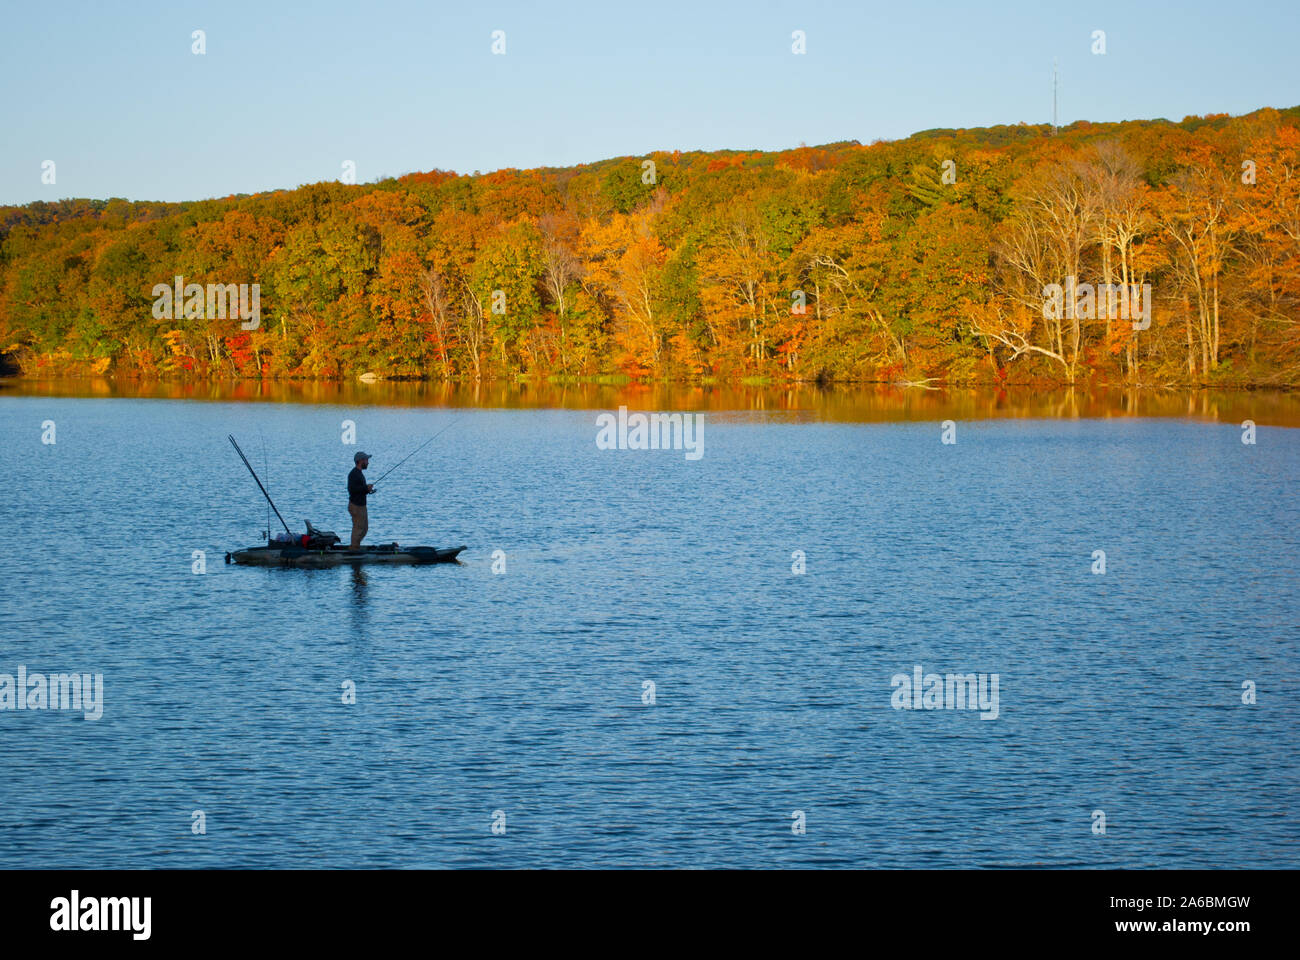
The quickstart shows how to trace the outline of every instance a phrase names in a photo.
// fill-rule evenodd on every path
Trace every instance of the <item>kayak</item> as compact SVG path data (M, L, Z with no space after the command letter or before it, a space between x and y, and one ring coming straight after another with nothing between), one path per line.
M401 547L395 543L380 545L364 545L358 553L351 552L347 546L337 544L317 547L286 543L271 542L266 545L237 550L226 555L226 562L247 565L313 568L339 566L345 564L401 564L420 565L456 562L458 555L467 547L439 548L424 546Z

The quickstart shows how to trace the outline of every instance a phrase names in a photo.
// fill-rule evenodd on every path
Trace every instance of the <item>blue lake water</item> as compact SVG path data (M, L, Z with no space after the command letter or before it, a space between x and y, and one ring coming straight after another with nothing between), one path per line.
M1300 845L1300 656L1300 430L1262 425L1252 446L1237 423L1171 418L957 420L956 444L942 445L939 417L855 423L777 412L708 410L699 461L675 451L597 450L596 410L405 407L16 396L0 400L9 544L0 554L0 671L102 673L103 717L53 710L0 710L0 867L970 867L1296 867ZM344 485L354 447L342 443L343 420L355 422L357 444L377 454L372 479L457 415L449 431L385 482L371 502L369 541L468 546L462 564L420 568L259 569L224 564L225 551L257 543L266 524L266 504L224 438L235 433L293 528L310 521L348 538ZM970 710L893 709L891 677L923 672L999 675L997 719ZM57 442L40 442L47 419Z

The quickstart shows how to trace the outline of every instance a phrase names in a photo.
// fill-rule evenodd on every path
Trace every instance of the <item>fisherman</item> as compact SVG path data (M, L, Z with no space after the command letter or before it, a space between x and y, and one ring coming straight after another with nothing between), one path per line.
M374 484L367 484L363 471L368 469L370 454L358 451L354 456L354 467L349 474L347 483L349 498L348 510L352 518L352 529L350 545L350 552L360 552L361 542L368 530L368 518L366 501L367 495L374 492Z

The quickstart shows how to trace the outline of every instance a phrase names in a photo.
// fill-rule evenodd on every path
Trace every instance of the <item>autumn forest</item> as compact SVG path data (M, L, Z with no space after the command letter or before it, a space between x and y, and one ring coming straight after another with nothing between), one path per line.
M895 142L845 142L776 152L663 152L561 169L509 170L474 176L435 171L362 184L324 182L276 192L184 203L72 200L0 208L0 354L22 374L178 378L414 378L464 381L524 378L643 378L665 380L964 382L1300 385L1300 108L1182 120L926 131ZM196 303L159 311L158 286L170 288L180 276L184 284L257 285L259 313L253 324ZM1138 323L1105 294L1076 296L1075 285L1146 293L1150 311ZM1049 303L1051 285L1065 286L1065 302Z

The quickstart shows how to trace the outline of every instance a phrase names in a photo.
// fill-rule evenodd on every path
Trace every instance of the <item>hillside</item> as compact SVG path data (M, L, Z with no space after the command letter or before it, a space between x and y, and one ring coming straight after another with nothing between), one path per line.
M774 152L664 152L581 165L465 176L436 170L359 186L328 182L255 195L182 203L73 200L0 208L0 352L27 375L90 374L154 377L411 377L471 380L518 376L845 380L1027 381L1291 385L1300 381L1300 116L1300 107L1226 116L1051 127L1026 125L921 132L904 140L863 145L853 141ZM207 285L256 285L257 325L242 322ZM1135 292L1118 311L1069 281ZM1150 312L1133 320L1121 310L1146 297ZM1054 305L1044 291L1054 283L1065 291Z

